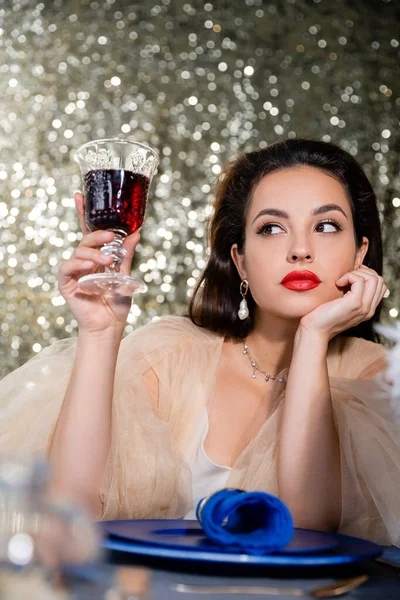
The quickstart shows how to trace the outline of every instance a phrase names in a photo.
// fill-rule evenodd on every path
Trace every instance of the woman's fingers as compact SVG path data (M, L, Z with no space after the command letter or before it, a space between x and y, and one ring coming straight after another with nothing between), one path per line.
M359 271L360 270L364 272L368 273L375 276L376 277L380 277L376 271L369 267L363 264L359 267Z
M356 271L350 272L345 274L335 282L340 287L351 286L350 292L359 307L365 314L366 318L371 318L374 313L376 308L383 296L387 288L382 277L373 270L363 265ZM362 279L363 285L360 284Z
M375 312L377 304L376 299L380 296L381 286L379 279L372 278L366 281L364 298L363 299L363 305L365 314L367 318L371 318Z
M301 322L304 326L328 333L330 339L337 334L372 318L375 311L387 288L382 277L367 267L363 267L347 273L336 280L336 286L344 291L343 297L319 306L304 317Z
M113 257L104 255L101 251L95 248L83 245L79 245L74 251L70 259L61 263L59 271L61 277L69 278L81 276L85 273L99 267L103 268L109 265L113 262Z
M61 263L59 269L60 280L64 277L69 279L73 277L78 274L80 276L85 272L90 271L96 265L93 261L74 258Z
M365 301L368 311L368 318L371 318L375 312L376 308L382 299L387 289L386 285L382 276L378 275L374 270L370 268L365 265L361 265L358 271L367 280L371 282L369 285L369 289L372 292L366 296Z
M86 234L83 238L80 244L75 249L72 256L73 259L90 260L97 266L109 266L113 261L112 255L106 255L100 250L103 245L112 242L115 234L111 231L105 231L99 230ZM128 237L124 241L122 246L126 253L124 257L120 268L122 273L126 274L130 273L132 261L135 249L140 239L140 233L136 232Z
M373 300L371 308L372 314L374 314L376 308L383 298L386 291L387 291L387 287L382 277L380 277L380 280L377 286L377 288Z
M140 234L138 231L133 234L127 236L123 243L123 247L127 252L126 256L125 256L120 269L122 273L126 274L130 274L131 270L131 265L136 247L140 240Z
M73 258L77 258L83 260L89 260L96 264L103 265L111 264L112 260L113 260L112 256L107 256L99 250L90 247L84 246L78 246L73 253Z
M83 247L83 246L95 248L101 248L104 244L112 242L114 238L114 233L111 231L102 230L98 230L85 235L79 245L79 247Z
M126 259L132 260L134 253L136 247L140 240L140 234L137 230L134 234L127 236L123 243L123 247L127 252Z
M345 294L345 298L347 296L353 300L356 306L361 307L363 298L365 283L365 279L360 275L355 272L349 272L336 281L336 285L339 287L350 287L350 290Z
M107 265L111 264L112 260L111 256L106 257L98 250L94 253L90 252L82 252L82 248L99 249L104 245L113 241L114 235L113 231L101 230L90 232L86 224L85 218L84 197L81 192L77 191L74 195L75 206L79 217L80 225L83 234L83 238L79 245L74 252L73 258L78 258L82 260L92 260L95 265ZM136 231L133 235L127 236L123 243L123 247L127 253L121 265L121 272L126 273L130 273L131 265L135 249L140 239L140 233Z

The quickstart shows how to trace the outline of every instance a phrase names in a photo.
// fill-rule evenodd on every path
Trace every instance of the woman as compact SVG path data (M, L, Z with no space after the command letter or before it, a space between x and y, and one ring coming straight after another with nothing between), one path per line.
M211 225L211 256L190 304L190 318L167 317L139 329L121 341L130 302L87 295L76 286L80 276L112 262L98 250L114 234L102 231L88 233L84 222L83 195L74 195L84 237L70 259L60 266L59 288L79 325L78 339L59 342L4 380L6 410L0 447L11 451L48 452L54 473L53 487L57 493L72 496L102 519L194 517L193 507L200 498L224 486L266 490L279 496L290 508L296 527L340 531L386 543L400 543L399 511L395 489L399 489L400 436L370 380L385 367L385 350L373 341L373 322L377 320L386 287L382 278L382 255L379 220L373 191L361 167L349 154L332 144L296 139L241 156L227 167L217 189L215 210ZM125 273L130 271L130 265L139 237L138 232L126 239Z

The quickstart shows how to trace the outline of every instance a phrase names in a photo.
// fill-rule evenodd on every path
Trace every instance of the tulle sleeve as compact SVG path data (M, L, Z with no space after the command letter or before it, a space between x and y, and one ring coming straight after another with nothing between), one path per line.
M42 456L47 453L51 436L55 427L71 374L76 350L76 338L72 338L59 341L45 349L21 367L8 375L0 383L0 456L9 455Z
M342 479L342 513L339 531L346 534L368 539L377 543L400 545L400 433L391 408L389 398L384 395L377 379L372 379L386 366L385 353L381 350L376 357L360 370L357 378L339 377L331 377L331 388L333 409L340 442Z
M180 518L192 508L191 473L183 450L196 443L196 424L204 408L208 390L208 382L202 377L216 359L215 346L212 336L197 330L186 318L171 317L140 328L122 340L116 368L112 410L112 441L100 496L103 507L102 519L143 518ZM76 350L76 339L67 339L55 343L5 378L0 383L0 455L43 456L47 454L72 371Z
M120 359L117 366L112 411L112 442L100 496L103 508L101 520L144 518L180 518L191 508L191 472L184 457L178 448L169 421L172 399L168 394L168 408L163 412L160 405L160 396L164 386L168 386L168 380L161 378L159 372L164 364L174 362L179 370L179 356L184 342L150 349L147 353L145 348L153 336L153 328L147 328L145 342L141 343L140 334L127 337L120 351ZM173 369L168 375L168 379L173 375Z
M191 472L188 462L188 457L199 442L198 436L202 434L198 427L212 383L212 377L205 378L203 373L209 373L218 358L214 336L195 327L188 319L177 317L168 317L142 328L126 338L121 346L120 357L117 368L112 417L112 445L105 476L101 497L104 508L102 519L143 518L179 518L184 516L193 506Z

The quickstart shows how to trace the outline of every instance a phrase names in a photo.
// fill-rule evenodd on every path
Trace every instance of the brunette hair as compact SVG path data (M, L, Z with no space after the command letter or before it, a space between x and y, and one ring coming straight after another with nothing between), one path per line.
M206 267L195 289L189 305L189 316L196 325L233 338L244 338L253 330L255 303L249 290L246 298L249 309L249 317L241 322L237 314L241 297L239 292L240 278L231 256L231 246L236 243L240 254L244 252L246 218L254 189L263 177L275 171L305 166L318 168L339 181L343 186L349 198L353 217L356 246L360 247L364 235L369 239L369 247L363 263L382 275L382 245L380 223L375 194L363 169L351 155L333 143L298 138L276 143L266 148L243 154L225 166L217 186L214 213L209 226L210 256ZM378 340L373 328L374 323L379 321L381 306L380 302L372 318L342 333L370 340Z

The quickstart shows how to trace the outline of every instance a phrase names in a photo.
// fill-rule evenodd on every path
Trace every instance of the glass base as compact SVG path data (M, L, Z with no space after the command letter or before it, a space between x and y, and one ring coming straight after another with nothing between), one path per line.
M138 278L133 276L123 275L119 273L98 273L84 276L79 279L78 284L82 290L95 294L105 295L130 296L135 293L145 293L148 289L147 285Z

